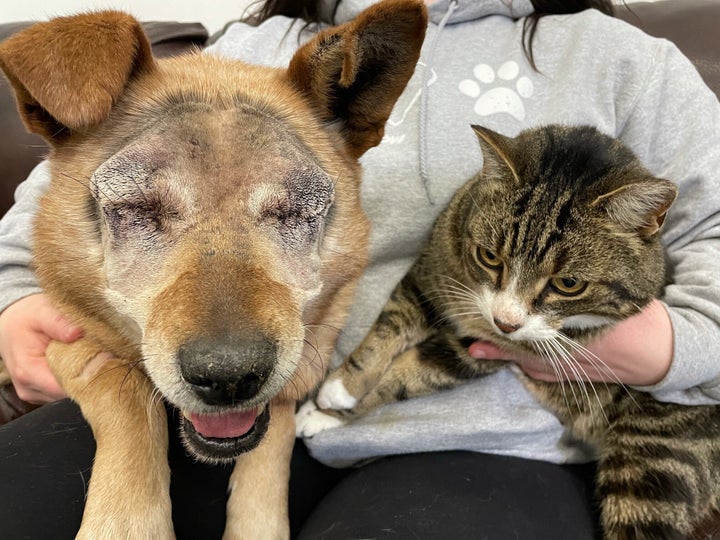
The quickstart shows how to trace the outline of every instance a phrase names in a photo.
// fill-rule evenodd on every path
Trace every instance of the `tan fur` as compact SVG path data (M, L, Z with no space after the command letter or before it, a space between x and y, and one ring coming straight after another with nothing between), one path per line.
M177 360L190 345L273 344L274 356L257 359L273 368L258 393L227 409L258 410L270 406L270 425L258 447L240 456L231 480L226 538L287 538L288 532L286 500L296 401L314 388L325 373L326 363L365 262L369 227L359 204L360 171L356 159L379 141L393 105L414 70L427 22L423 4L413 0L389 0L368 10L351 23L324 31L297 52L288 70L265 68L199 54L155 62L138 22L123 13L106 12L63 18L31 27L0 45L0 64L14 88L24 122L51 143L51 187L42 202L35 228L34 261L40 283L54 303L84 328L86 336L72 344L51 343L47 353L51 368L70 397L79 404L97 439L97 452L79 538L173 538L168 487L166 418L157 391L177 408L196 413L225 413L220 405L203 403L186 382ZM354 84L361 69L374 69L370 84ZM325 230L311 229L319 219Z

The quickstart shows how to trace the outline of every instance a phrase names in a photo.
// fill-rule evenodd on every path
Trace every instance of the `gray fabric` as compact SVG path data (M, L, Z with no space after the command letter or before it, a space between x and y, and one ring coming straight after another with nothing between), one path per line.
M527 127L548 123L591 124L627 143L653 173L677 182L681 193L667 220L662 237L674 267L674 283L665 294L675 333L675 361L666 378L650 390L660 399L692 403L716 403L720 398L720 200L716 176L720 170L720 107L714 94L703 84L695 69L669 42L651 38L623 22L593 11L541 19L534 46L538 72L531 68L521 48L523 21L508 17L532 12L528 0L462 0L439 37L436 24L448 10L448 0L439 0L431 8L432 19L419 67L398 103L388 125L384 142L364 155L363 204L372 221L371 264L358 289L348 325L341 335L334 360L337 364L363 337L392 289L412 263L435 218L457 188L481 167L482 157L470 124L480 124L510 136ZM560 423L532 399L510 369L448 392L387 406L348 426L324 432L305 441L314 457L332 465L342 465L382 455L430 450L467 449L559 462L580 461L592 458L570 444ZM302 24L278 16L257 27L234 24L209 52L273 66L284 66L297 46ZM30 272L8 264L7 246L24 245L29 215L18 209L3 220L0 254L0 298L5 304L26 293ZM430 70L427 79L427 120L428 196L419 174L418 127L419 105L426 68ZM337 18L350 17L374 0L342 0ZM23 209L48 178L38 173L23 190ZM433 66L425 66L429 46L437 37Z
M31 173L27 180L20 184L15 191L15 203L0 221L0 311L4 310L7 306L19 299L41 291L30 268L31 260L31 224L36 211L39 199L49 182L49 167L46 161L39 163Z

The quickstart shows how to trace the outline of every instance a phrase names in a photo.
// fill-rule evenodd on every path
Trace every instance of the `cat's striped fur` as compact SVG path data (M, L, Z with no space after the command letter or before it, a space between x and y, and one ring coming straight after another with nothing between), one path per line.
M637 312L660 294L665 283L664 254L657 234L677 191L671 182L653 177L624 145L590 127L548 126L526 131L512 139L475 126L486 160L482 171L459 191L437 222L426 249L392 295L365 340L323 386L317 400L319 407L338 410L344 418L362 414L382 404L445 389L494 371L508 364L470 359L466 347L476 339L489 340L506 349L533 352L552 364L561 378L582 378L579 365L570 361L570 352L599 363L582 345L612 324ZM604 536L609 539L684 539L699 533L700 525L712 524L720 499L720 407L675 405L656 401L649 395L618 384L546 383L525 378L525 384L540 401L553 410L574 435L595 448L598 458L597 494Z

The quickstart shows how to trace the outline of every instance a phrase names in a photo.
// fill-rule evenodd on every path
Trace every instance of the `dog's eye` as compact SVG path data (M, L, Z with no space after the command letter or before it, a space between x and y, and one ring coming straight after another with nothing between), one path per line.
M108 227L115 238L119 240L125 239L132 235L140 233L145 236L162 233L170 223L178 218L178 213L167 205L162 204L158 201L147 200L140 204L114 204L104 208L104 213Z
M293 248L300 247L314 241L322 233L324 220L327 210L322 208L292 205L286 200L280 204L274 204L270 207L265 209L262 214L262 219L270 224L277 230L284 245Z

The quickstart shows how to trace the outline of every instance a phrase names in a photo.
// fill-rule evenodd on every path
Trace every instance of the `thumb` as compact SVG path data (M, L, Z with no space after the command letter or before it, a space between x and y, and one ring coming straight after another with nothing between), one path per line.
M491 343L483 341L476 341L469 346L468 351L471 357L477 359L488 359L512 362L516 363L525 374L536 380L547 381L558 381L558 376L551 365L544 361L536 357L512 353L504 350Z
M510 361L516 359L511 358L511 354L490 342L484 341L476 341L469 346L468 351L471 357L477 359L509 360Z

